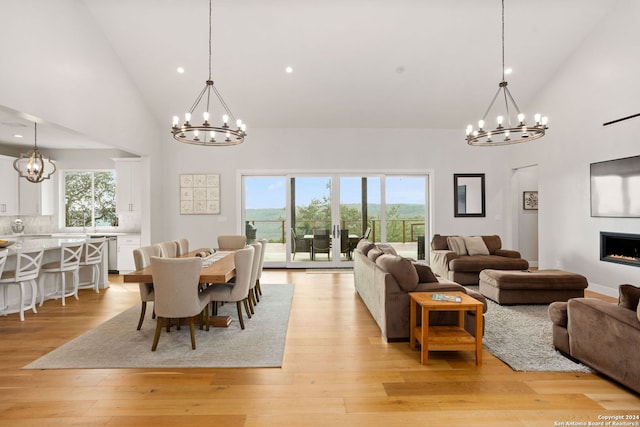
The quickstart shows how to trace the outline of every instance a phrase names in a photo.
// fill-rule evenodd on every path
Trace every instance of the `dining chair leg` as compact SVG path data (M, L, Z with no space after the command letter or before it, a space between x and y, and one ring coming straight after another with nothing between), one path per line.
M137 328L137 330L140 330L142 326L144 319L146 311L146 305L147 305L146 301L143 301L141 307L141 312Z
M237 301L237 308L238 316L241 328L242 329L244 330L245 328L242 312L242 306L240 301ZM246 310L246 305L245 308Z
M258 286L256 282L256 285L252 290L255 300L255 304L259 303L260 302L259 293L257 287Z
M250 289L247 297L249 306L252 315L253 314L255 313L254 309L255 305L255 297L252 289Z
M191 338L192 349L196 349L195 333L194 318L195 317L192 317L189 319L189 323Z
M258 291L259 295L262 295L262 292L260 283L259 278L256 283L256 288Z
M152 346L152 351L156 351L157 346L161 332L163 324L163 318L159 317L157 317L156 324L156 329Z
M246 313L248 318L251 319L252 317L252 312L250 308L250 301L248 297L243 300L243 305L244 303Z

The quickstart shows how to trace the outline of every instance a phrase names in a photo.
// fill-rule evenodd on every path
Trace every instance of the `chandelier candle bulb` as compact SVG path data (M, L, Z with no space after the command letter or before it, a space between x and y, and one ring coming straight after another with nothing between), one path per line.
M189 123L191 118L191 114L189 113L185 113L185 125L187 125L187 127Z
M497 117L498 128L501 128L503 123L504 118L501 115Z
M534 118L535 122L536 125L540 125L541 119L541 115L539 114L535 114Z
M179 117L177 116L173 116L173 126L174 128L178 126L179 122Z
M482 130L484 126L484 120L479 120L478 124L479 130Z

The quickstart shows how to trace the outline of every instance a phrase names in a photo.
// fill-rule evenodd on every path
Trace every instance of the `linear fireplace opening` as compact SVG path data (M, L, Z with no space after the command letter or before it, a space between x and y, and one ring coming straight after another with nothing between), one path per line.
M631 234L607 232L600 232L600 258L602 261L625 264L640 267L640 234Z

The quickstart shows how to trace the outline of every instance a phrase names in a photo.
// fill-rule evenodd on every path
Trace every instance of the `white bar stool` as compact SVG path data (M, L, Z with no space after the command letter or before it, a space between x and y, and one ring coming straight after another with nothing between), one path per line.
M20 293L19 306L20 321L24 321L24 309L30 309L37 314L36 305L37 286L35 280L38 276L41 266L44 250L44 248L20 248L16 250L16 263L15 270L5 270L0 277L0 285L4 285L4 301L5 305L4 310L6 313L8 302L7 304L8 290L9 286L14 285L19 286ZM31 284L31 299L29 305L25 306L24 298L25 292L24 288L26 283Z
M92 271L91 281L78 282L78 289L93 288L97 294L99 291L100 265L103 260L103 249L106 243L106 239L104 237L100 238L90 238L85 241L83 249L83 253L79 263L79 269L90 267Z
M57 290L57 281L56 284L56 290L54 294L47 296L52 296L57 299L59 296L62 300L62 305L65 306L65 297L72 296L78 299L78 280L79 265L82 253L84 242L65 242L60 245L60 260L46 264L41 267L41 271L39 283L40 295L40 306L42 306L45 298L44 291L44 280L47 275L54 274L59 274L61 278L61 284L60 291ZM66 289L66 273L71 273L73 287L70 291Z

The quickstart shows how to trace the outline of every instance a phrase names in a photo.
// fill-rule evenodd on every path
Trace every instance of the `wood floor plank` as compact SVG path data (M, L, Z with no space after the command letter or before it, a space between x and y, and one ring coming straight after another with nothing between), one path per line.
M58 301L47 301L37 314L28 313L23 323L13 314L0 318L0 427L36 427L81 426L86 427L179 426L214 425L218 427L298 426L361 426L452 425L538 427L565 421L594 421L602 414L640 414L640 396L599 375L587 373L515 372L484 349L482 366L475 366L474 357L466 352L433 352L427 365L419 365L419 352L411 350L407 343L387 343L353 287L353 276L349 274L307 273L302 270L265 270L262 283L295 283L283 368L237 369L96 369L22 370L25 365L132 306L139 305L138 286L120 283L119 276L110 276L111 287L97 294L91 290L81 290L79 302L71 298L63 308Z

